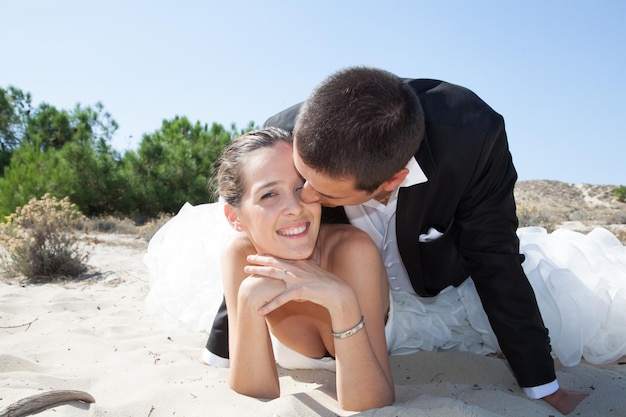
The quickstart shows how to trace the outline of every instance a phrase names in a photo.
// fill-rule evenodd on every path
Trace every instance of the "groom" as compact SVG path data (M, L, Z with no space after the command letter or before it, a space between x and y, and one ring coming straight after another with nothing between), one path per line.
M414 292L423 297L432 297L450 285L457 286L471 276L499 344L519 383L529 397L543 399L565 415L588 395L561 389L557 384L548 334L539 312L533 291L521 267L513 189L517 177L508 148L503 119L470 90L441 81L422 79L402 79L384 70L358 67L337 72L320 84L305 103L294 106L270 118L265 124L294 132L294 164L306 181L301 195L304 202L320 201L326 208L324 215L327 222L349 222L369 233L381 250L392 290ZM226 313L223 308L216 320L207 345L208 351L223 357L228 356Z

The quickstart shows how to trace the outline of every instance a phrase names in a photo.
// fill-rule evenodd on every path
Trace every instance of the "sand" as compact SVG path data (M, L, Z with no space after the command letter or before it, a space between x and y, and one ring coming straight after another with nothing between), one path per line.
M360 413L341 411L334 398L334 374L327 371L280 371L282 397L269 402L239 395L229 389L227 382L228 370L208 367L197 361L208 335L173 327L146 313L143 301L148 292L148 272L142 260L147 243L131 236L101 234L90 237L94 243L89 263L94 272L93 277L79 281L38 285L22 285L18 280L0 281L0 415L7 406L30 395L56 390L78 390L87 392L94 397L96 403L67 402L40 412L37 416L131 416L135 417L180 416L342 416L355 415L385 417L400 416L477 416L557 416L561 414L542 401L528 399L517 385L504 359L462 353L439 353L425 352L392 358L392 369L396 386L396 402L391 406ZM603 366L592 366L584 363L572 368L557 367L558 382L565 388L588 391L592 394L570 415L583 416L626 416L626 365L623 360Z

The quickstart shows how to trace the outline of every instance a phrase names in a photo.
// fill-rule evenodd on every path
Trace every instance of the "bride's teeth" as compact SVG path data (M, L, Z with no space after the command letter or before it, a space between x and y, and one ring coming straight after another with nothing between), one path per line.
M284 235L296 235L302 233L306 230L306 225L304 225L299 227L287 229L279 231L279 234Z

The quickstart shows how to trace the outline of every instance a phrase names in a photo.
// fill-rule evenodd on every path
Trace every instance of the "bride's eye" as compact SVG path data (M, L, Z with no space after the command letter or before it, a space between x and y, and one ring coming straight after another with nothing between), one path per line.
M265 193L261 196L261 200L265 200L272 197L276 195L276 193L272 191Z

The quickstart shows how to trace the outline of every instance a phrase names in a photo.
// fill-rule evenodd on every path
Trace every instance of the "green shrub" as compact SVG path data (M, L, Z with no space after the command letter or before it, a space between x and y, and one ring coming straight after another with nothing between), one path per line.
M0 266L7 272L11 274L22 274L31 282L46 282L62 278L77 277L87 271L85 263L89 255L78 246L78 239L74 231L74 225L80 222L84 222L84 217L67 198L59 200L46 194L40 199L32 199L25 205L16 209L15 213L5 217L6 223L0 225Z
M620 185L621 186L617 186L614 190L614 194L618 201L625 202L626 200L626 186Z
M151 134L145 134L137 150L128 152L123 156L123 177L127 182L127 193L134 202L136 209L124 214L140 214L151 218L163 213L176 213L186 201L193 205L214 201L209 188L215 164L222 150L228 145L235 134L216 123L210 126L191 122L185 117L176 117L171 120L163 120L161 129Z

